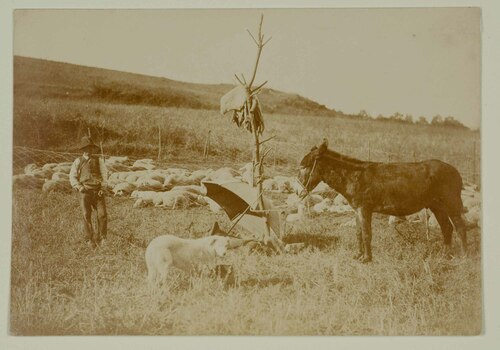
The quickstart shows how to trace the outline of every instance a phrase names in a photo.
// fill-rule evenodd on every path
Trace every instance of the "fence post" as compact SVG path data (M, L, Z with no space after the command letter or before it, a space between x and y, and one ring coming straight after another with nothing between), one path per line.
M208 157L210 150L210 144L211 130L209 130L207 136L207 137L204 148L204 156L205 158Z
M162 147L161 130L161 126L162 125L158 124L158 154L157 159L160 160L161 158Z

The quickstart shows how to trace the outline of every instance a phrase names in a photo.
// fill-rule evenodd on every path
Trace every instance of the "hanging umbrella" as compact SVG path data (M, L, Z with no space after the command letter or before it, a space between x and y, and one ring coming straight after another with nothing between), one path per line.
M219 204L227 214L231 221L239 226L260 237L268 233L268 230L272 230L276 236L281 233L279 212L273 208L271 201L263 196L264 210L258 210L259 196L257 189L242 181L216 182L202 182L207 190L207 196Z

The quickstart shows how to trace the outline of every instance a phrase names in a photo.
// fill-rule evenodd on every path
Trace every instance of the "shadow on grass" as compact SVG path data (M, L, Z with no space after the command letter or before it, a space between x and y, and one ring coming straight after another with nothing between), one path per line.
M283 238L283 242L286 244L301 243L305 243L305 247L313 247L321 250L329 248L334 248L338 246L339 240L339 236L333 236L329 235L319 234L297 233L299 234L289 234Z

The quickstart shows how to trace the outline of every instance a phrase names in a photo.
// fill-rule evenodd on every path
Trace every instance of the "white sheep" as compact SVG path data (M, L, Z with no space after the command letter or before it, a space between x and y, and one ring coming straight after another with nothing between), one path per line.
M163 205L163 192L147 191L139 191L137 190L132 192L131 197L137 199L132 208L140 208L145 207L150 205L159 206Z
M184 191L169 191L165 192L145 191L135 191L131 194L131 198L136 198L137 200L134 204L134 208L144 207L149 205L153 205L157 207L160 207L172 209L181 209L186 208L194 204L198 204L198 195L190 192Z
M122 181L126 181L126 180L131 174L138 175L133 173L135 172L131 171L124 171L126 172L121 172L117 173L117 175L118 179Z
M330 211L328 212L339 213L344 213L348 212L353 211L352 207L350 205L346 204L345 205L343 204L339 205L337 204L333 204L328 210Z
M148 274L147 279L150 286L158 285L166 282L169 271L173 267L177 268L189 273L200 269L205 265L210 265L216 262L217 257L223 257L229 247L229 238L215 235L196 239L185 239L170 235L163 235L153 239L149 244L145 253L145 258Z
M298 179L294 178L295 179L292 179L290 183L292 191L292 193L299 194L304 190L304 186L302 185Z
M67 192L71 191L72 188L70 184L69 180L48 180L43 184L42 191L45 192Z
M466 221L469 225L481 227L481 210L479 206L474 206L476 207L469 208L467 212L464 215Z
M144 191L160 191L164 189L163 183L153 179L141 177L137 180L136 185L139 190Z
M69 175L65 173L61 172L54 172L51 179L56 181L63 180L68 180L69 182Z
M170 174L165 177L165 181L163 183L164 188L171 188L175 186L182 186L198 184L194 182L194 181L184 174Z
M329 185L322 181L310 192L313 193L321 193L328 192L332 191L332 190Z
M462 200L464 208L465 208L468 210L469 210L480 205L481 201L480 196L477 194L473 194L471 195L462 195Z
M197 195L206 195L207 190L205 186L191 185L186 185L184 186L176 186L171 189L171 191L185 191L190 192Z
M64 173L69 174L69 173L71 169L72 164L63 163L59 163L58 165L48 170L50 170L54 172L60 172Z
M400 223L406 221L406 218L403 216L396 216L390 215L388 219L388 223L391 225L396 225L394 224Z
M124 180L129 183L132 184L136 184L136 183L140 177L141 176L140 172L129 172L125 178Z
M130 169L127 165L119 163L114 163L116 164L106 164L106 167L109 173L121 172L125 172L130 170Z
M139 199L143 199L147 201L151 201L156 197L157 197L159 192L151 191L134 190L129 197Z
M278 191L282 193L287 193L292 192L292 188L291 183L294 179L284 176L276 176L273 178L277 185Z
M167 175L174 174L180 175L189 176L190 172L189 170L182 168L169 168L165 170L164 169L164 173Z
M152 159L141 159L136 161L135 161L131 168L134 170L142 170L146 169L147 170L151 170L155 169L155 166Z
M133 207L134 209L139 208L147 207L147 206L152 204L152 202L151 201L147 201L141 198L139 198L134 202Z
M219 169L208 174L202 181L209 181L226 182L235 180L240 174L238 172L231 168L227 167L224 167Z
M111 156L105 160L105 164L108 165L121 164L125 163L130 159L126 156Z
M273 179L266 179L262 182L262 186L263 190L268 191L276 191L278 188L278 186L275 180Z
M333 204L333 200L329 198L325 198L322 202L318 203L313 206L313 210L318 213L321 213L329 211L329 209Z
M56 163L47 163L42 166L43 171L44 170L52 170L52 172L54 168L60 164Z
M184 191L170 191L162 193L161 198L161 202L157 205L165 208L174 209L184 209L189 207L194 204L197 199L197 195ZM190 196L195 196L194 199Z
M163 183L165 179L166 175L163 173L159 171L148 171L148 172L141 176L141 178L150 180L154 180Z
M127 182L121 182L113 186L113 192L115 196L125 196L133 192L136 188L136 186Z
M198 170L191 173L188 178L192 183L196 185L200 184L202 180L210 174L210 173L214 171L212 169L209 169L205 170Z
M334 199L334 204L337 205L348 205L348 201L340 194L338 194Z
M298 204L301 203L307 206L307 207L314 206L314 205L323 201L323 197L321 195L315 194L311 194L303 198L299 197L297 194L293 193L294 194L290 194L287 198L286 203L288 207L297 207Z
M39 168L38 167L36 164L32 163L27 165L24 168L24 174L28 175L32 175L35 170Z
M239 169L239 171L240 175L243 182L245 182L249 184L252 184L253 182L253 165L252 163L248 163Z

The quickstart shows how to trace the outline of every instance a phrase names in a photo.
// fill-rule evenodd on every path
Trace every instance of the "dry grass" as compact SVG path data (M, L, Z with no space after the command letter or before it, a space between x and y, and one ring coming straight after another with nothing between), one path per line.
M13 198L12 273L11 284L11 333L20 335L77 334L250 335L472 335L482 332L480 229L469 230L471 256L465 259L445 260L441 252L442 241L439 230L433 230L431 240L427 242L423 227L407 225L401 229L405 237L400 236L380 217L374 220L374 262L365 266L352 260L355 243L354 228L340 226L351 217L327 214L311 218L290 228L284 240L288 242L307 242L308 248L295 255L270 256L241 249L232 251L223 261L236 269L236 285L226 289L219 281L201 276L173 275L167 292L151 293L145 286L144 245L159 234L171 233L185 237L197 237L207 231L215 219L228 225L226 216L212 214L206 208L172 211L157 209L132 210L132 201L113 197L108 200L110 239L107 245L94 251L82 244L78 201L75 195L42 193L38 191L15 191ZM16 96L14 112L14 145L56 150L71 150L87 129L104 131L106 152L110 154L134 157L156 157L158 125L162 130L163 160L169 165L230 166L250 161L251 137L214 111L102 103L76 100ZM438 157L456 166L467 181L475 180L471 173L479 171L479 147L474 148L480 133L464 130L326 117L282 115L266 115L267 136L278 135L269 145L275 148L268 160L267 174L293 174L300 158L317 142L327 136L333 149L363 159L386 161L408 161ZM211 150L208 159L200 158L209 129L211 133Z
M209 131L211 131L209 162L223 162L230 163L250 161L253 141L249 133L236 127L227 117L221 117L217 111L102 103L57 99L44 99L17 97L15 101L14 136L15 144L42 149L63 150L74 149L76 140L87 133L89 127L95 136L103 132L105 152L109 154L156 158L158 153L158 126L162 129L162 158L167 161L180 161L186 163L201 159ZM276 135L275 139L265 145L273 148L267 164L285 167L282 171L295 172L297 163L311 148L325 137L329 139L330 146L342 153L365 160L388 161L410 161L437 158L456 166L467 181L479 183L480 160L479 133L468 130L439 127L318 116L302 116L271 114L266 116L266 131L264 137Z
M314 217L290 228L284 238L288 242L305 241L309 247L295 255L268 255L249 252L243 248L233 251L221 262L234 265L237 281L235 286L226 288L218 281L207 277L173 274L167 291L152 294L145 286L146 275L142 245L157 235L171 233L186 237L196 237L205 233L216 218L226 226L226 218L212 213L205 208L174 211L155 209L131 210L132 202L126 199L108 198L110 238L107 245L94 251L81 243L78 201L76 195L54 193L49 195L36 191L14 191L13 218L11 308L11 333L19 335L119 334L178 335L363 335L473 335L481 332L481 277L480 230L469 230L471 256L465 259L446 260L441 253L442 242L439 231L432 231L431 240L427 242L422 226L407 226L401 230L407 237L403 238L387 225L384 217L376 218L374 226L374 262L365 266L351 259L355 243L354 228L340 226L350 217L330 214Z

